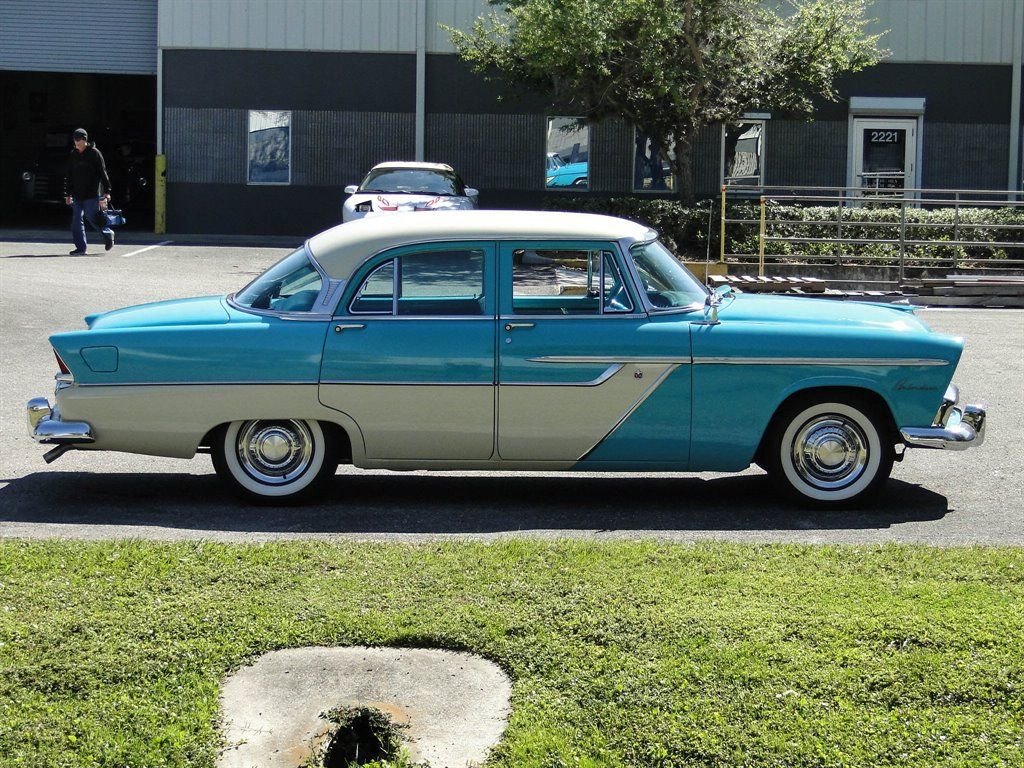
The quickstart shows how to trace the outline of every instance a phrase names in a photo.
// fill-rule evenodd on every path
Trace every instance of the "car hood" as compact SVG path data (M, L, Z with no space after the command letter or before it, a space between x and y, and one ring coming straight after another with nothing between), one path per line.
M230 320L230 315L223 297L218 296L173 300L144 304L86 316L85 321L89 328L106 330L115 329L226 324Z
M856 328L929 333L930 329L913 313L914 307L818 298L751 294L739 294L732 300L727 299L719 309L720 316L723 322L737 320L814 327L840 327L846 329Z

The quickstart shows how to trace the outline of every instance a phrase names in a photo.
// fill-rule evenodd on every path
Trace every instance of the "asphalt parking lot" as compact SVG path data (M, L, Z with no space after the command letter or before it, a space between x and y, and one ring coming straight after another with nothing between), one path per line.
M895 541L941 545L1024 544L1024 418L1024 310L920 310L920 314L935 330L967 337L967 348L955 378L965 399L986 401L990 410L986 445L964 452L915 451L896 467L884 497L872 508L824 513L790 509L773 500L763 474L755 468L741 474L621 475L605 474L369 472L340 468L329 503L300 508L258 508L242 505L222 490L205 455L186 461L119 454L71 452L49 466L25 429L24 403L33 396L52 396L54 365L48 334L81 327L83 315L148 301L232 292L301 241L278 238L255 246L227 238L123 237L110 253L94 245L87 257L69 257L70 243L61 233L0 232L0 442L0 536L249 540L306 537L403 540L512 537L649 538L678 541L721 539L761 542L880 543Z

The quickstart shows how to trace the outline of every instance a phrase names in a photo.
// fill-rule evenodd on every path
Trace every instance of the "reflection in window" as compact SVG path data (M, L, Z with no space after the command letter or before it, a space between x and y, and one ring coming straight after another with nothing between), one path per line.
M289 184L291 151L290 134L291 111L282 111L250 110L248 120L248 184Z
M589 188L589 127L584 118L572 117L549 117L547 123L545 186L549 189L585 190Z
M407 254L386 262L371 273L363 283L351 305L351 312L358 314L395 314L408 316L479 315L483 313L484 251L477 249L460 249Z
M655 139L637 130L634 136L635 145L634 162L634 191L674 191L676 187L675 177L671 171L669 161L675 159L674 143L670 142L670 146L663 146Z
M745 120L723 125L722 145L723 149L723 184L730 186L751 186L758 187L763 185L763 144L765 120Z
M598 250L542 249L525 248L513 251L513 311L518 314L589 315L632 311L633 305L626 284L611 252Z
M322 279L320 274L311 262L307 249L302 247L273 266L234 296L234 302L243 307L284 312L307 312L311 310L322 288Z

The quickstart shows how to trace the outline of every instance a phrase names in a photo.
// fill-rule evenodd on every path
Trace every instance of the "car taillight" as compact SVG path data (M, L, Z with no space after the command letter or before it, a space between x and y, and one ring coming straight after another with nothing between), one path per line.
M67 375L70 375L71 372L56 350L54 350L54 354L57 361L60 373Z

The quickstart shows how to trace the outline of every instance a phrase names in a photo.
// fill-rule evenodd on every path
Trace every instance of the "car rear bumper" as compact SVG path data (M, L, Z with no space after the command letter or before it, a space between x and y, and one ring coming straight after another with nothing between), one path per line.
M69 446L94 442L95 438L91 425L85 422L63 421L46 398L40 397L31 399L27 404L27 413L29 433L32 438L39 443Z
M959 390L952 383L947 390L942 407L941 406L931 427L901 427L900 432L904 443L909 447L915 447L951 450L964 450L970 447L980 446L984 442L987 412L985 404L969 404L961 407L957 405L959 398Z

